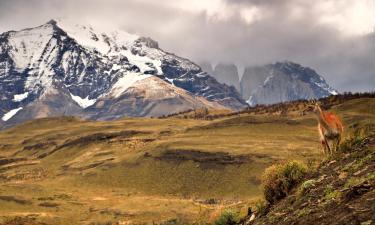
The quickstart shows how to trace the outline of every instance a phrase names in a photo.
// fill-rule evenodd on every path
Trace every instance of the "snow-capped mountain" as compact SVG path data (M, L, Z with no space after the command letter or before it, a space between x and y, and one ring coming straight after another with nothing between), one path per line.
M171 92L181 93L196 105L204 103L217 106L240 109L246 104L234 88L217 82L214 78L201 70L199 66L188 60L166 52L159 48L158 43L152 39L130 34L121 30L115 30L105 31L87 26L52 20L43 25L19 31L10 31L0 35L0 104L2 121L19 122L38 117L65 115L78 115L98 119L117 118L128 114L129 110L116 110L116 115L107 116L102 109L97 111L99 103L109 108L114 107L105 101L116 102L116 107L123 108L122 101L115 100L129 95L126 91L137 84L139 97L134 92L132 97L139 99L145 99L138 83L149 81L158 86L152 89L160 91L160 86L164 87L169 98ZM150 116L146 113L136 114L144 109L138 109L129 114L133 116ZM171 103L168 113L175 112ZM159 92L158 100L165 99ZM146 88L151 88L150 85L142 85ZM201 97L206 100L202 101L196 97ZM178 106L176 110L182 107Z
M327 84L324 78L311 69L292 62L278 62L278 63L267 65L262 68L258 68L252 71L262 71L258 74L252 74L261 78L257 80L264 79L262 83L252 91L248 99L248 104L252 106L258 104L270 104L301 99L309 99L325 97L331 95L338 95L337 91L335 90ZM241 85L242 86L246 85L243 81Z

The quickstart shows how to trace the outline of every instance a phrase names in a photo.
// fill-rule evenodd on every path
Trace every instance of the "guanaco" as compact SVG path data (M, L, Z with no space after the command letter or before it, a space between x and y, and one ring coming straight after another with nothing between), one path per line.
M323 153L326 155L331 155L338 150L344 128L342 123L339 117L333 113L322 110L319 103L315 101L312 101L313 105L313 111L318 121L318 129L321 145L322 143ZM329 141L332 142L332 149L329 145Z

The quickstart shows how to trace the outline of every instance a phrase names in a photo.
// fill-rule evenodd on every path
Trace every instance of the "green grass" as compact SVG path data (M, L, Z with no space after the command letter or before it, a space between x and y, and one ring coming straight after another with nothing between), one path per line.
M218 206L227 207L235 205L240 207L260 198L262 192L258 180L265 169L275 163L297 160L305 162L318 161L322 159L315 118L311 115L283 117L267 115L244 114L209 121L178 118L157 119L143 118L126 118L118 121L104 122L83 121L71 117L40 119L0 132L0 196L12 196L29 201L32 204L22 204L12 201L0 200L0 222L7 217L31 215L44 222L55 224L70 224L115 221L130 221L134 223L171 221L176 218L180 221L203 221L210 218L210 213L216 210ZM333 108L343 119L347 132L354 123L360 126L364 124L371 125L375 118L374 112L368 107L363 105L375 104L374 99L356 99ZM64 144L99 133L108 134L122 131L136 131L136 134L80 143L60 148ZM9 164L1 165L2 158L20 160ZM204 203L209 199L215 199L215 204ZM55 152L45 157L37 157L53 151ZM172 158L167 155L168 151L174 154Z
M341 192L338 190L334 190L334 189L331 185L327 185L324 191L324 198L327 202L332 201L338 201L341 197Z
M235 212L231 210L225 210L214 223L216 225L236 225L238 222L238 214Z

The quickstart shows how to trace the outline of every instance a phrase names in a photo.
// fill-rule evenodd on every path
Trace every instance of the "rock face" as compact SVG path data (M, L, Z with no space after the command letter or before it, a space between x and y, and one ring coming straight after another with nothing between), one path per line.
M258 104L270 104L301 99L306 99L319 98L337 94L335 90L327 84L323 77L319 75L313 70L295 63L290 62L274 63L263 67L247 68L241 81L242 95L245 99L250 94L247 103L252 106Z
M220 82L228 85L233 86L237 89L236 90L240 91L240 86L239 79L238 70L236 65L232 64L219 63L219 64L215 66L215 68L213 72L215 78Z
M238 110L246 105L235 88L220 83L214 78L203 72L200 67L188 60L163 51L159 47L157 42L149 38L141 37L118 30L102 31L88 26L76 25L62 21L57 22L52 20L43 25L19 31L10 31L0 35L0 104L2 124L15 123L38 117L65 115L82 115L86 117L92 116L96 119L116 118L127 115L127 111L117 110L117 115L104 116L102 111L95 113L93 108L97 107L97 102L103 102L109 94L121 86L125 90L131 87L134 82L142 79L148 75L161 80L153 83L165 87L167 93L178 88L186 91L186 95L202 97L213 104ZM145 110L137 109L130 114L134 116L148 116L147 113L134 114ZM124 95L115 95L123 99ZM124 83L124 79L131 83ZM139 90L139 94L145 93ZM137 96L141 98L145 96Z
M209 62L206 61L204 62L199 63L200 68L201 66L202 71L203 71L213 76L214 76L214 73L212 64Z
M235 87L235 89L239 92L241 91L240 87L239 76L237 66L233 64L221 63L217 64L214 69L212 65L212 64L208 62L203 62L199 64L203 71L211 75L217 79L220 83L227 84L227 85Z
M249 98L254 90L259 86L263 84L266 79L270 74L268 68L265 66L257 66L255 67L246 67L244 71L244 73L241 79L240 86L240 92L244 99L249 99Z

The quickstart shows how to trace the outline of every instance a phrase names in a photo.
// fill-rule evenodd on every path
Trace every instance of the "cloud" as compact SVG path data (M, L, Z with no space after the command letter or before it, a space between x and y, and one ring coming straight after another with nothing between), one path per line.
M341 91L355 91L374 90L375 84L375 35L374 31L375 21L375 2L371 0L317 0L313 1L297 0L166 0L160 1L140 0L0 0L0 32L12 29L16 30L27 27L31 27L44 23L52 18L61 17L67 17L75 20L79 23L88 23L102 26L113 25L125 30L145 36L149 36L158 41L161 47L166 50L191 59L194 61L233 62L240 66L256 65L285 60L291 60L311 67L327 78L328 82Z

